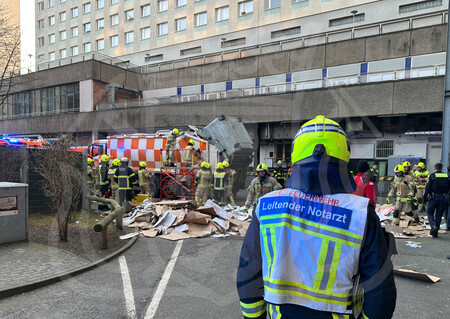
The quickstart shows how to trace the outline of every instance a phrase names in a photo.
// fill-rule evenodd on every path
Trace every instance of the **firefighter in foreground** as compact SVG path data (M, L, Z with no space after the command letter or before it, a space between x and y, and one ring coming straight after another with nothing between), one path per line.
M150 185L149 187L150 172L146 169L147 165L148 164L144 161L139 162L138 180L139 178L140 193L150 195Z
M169 166L175 166L176 162L176 150L175 150L177 138L185 134L183 133L185 132L181 132L176 128L175 127L167 138L166 145L166 155L164 163L164 165Z
M118 185L115 180L114 178L114 174L115 174L117 168L119 168L120 164L120 160L116 158L112 162L112 167L110 168L108 173L111 187L111 198L117 201L119 200L118 189Z
M282 188L280 184L274 178L269 175L269 171L267 165L263 163L259 163L256 169L258 176L252 180L251 184L248 188L248 193L245 205L247 209L253 205L257 205L258 199L268 193Z
M133 186L137 184L137 176L133 171L128 165L129 160L127 157L123 157L120 161L120 167L116 171L114 175L115 180L118 184L119 188L119 204L122 205L124 201L131 201Z
M414 170L414 183L416 190L416 197L418 205L418 212L419 214L423 212L425 210L423 198L424 197L425 189L428 179L429 172L425 169L425 165L423 162L419 162L417 166L417 169Z
M447 206L447 202L446 198L448 195L450 188L450 181L447 173L442 172L443 165L440 163L436 163L434 166L434 172L430 174L428 182L426 186L424 197L425 203L428 199L428 196L430 196L430 200L428 204L427 210L428 218L431 227L430 234L433 237L439 237L438 232L440 228L441 222L442 217Z
M197 205L204 205L208 198L211 190L211 186L213 175L210 169L210 164L205 161L201 163L201 169L197 173L193 184L197 187L195 195L195 200L197 203Z
M260 199L242 246L237 277L237 286L242 311L245 318L266 318L268 311L270 318L357 318L362 310L365 319L391 318L395 308L396 291L387 243L378 218L368 199L350 194L355 190L355 183L348 170L349 150L345 133L337 123L319 116L303 125L296 135L291 155L294 168L286 189L271 192ZM358 283L362 284L364 291L360 290Z
M274 167L273 175L279 184L284 188L284 185L287 178L286 179L286 174L284 169L282 166L282 161L280 160L278 160L276 169Z
M235 207L235 203L233 195L233 190L234 176L237 172L229 167L229 162L227 161L222 162L222 163L224 167L226 174L224 201L225 205L226 205L228 200L229 200L231 205Z
M413 182L410 176L405 174L404 166L400 164L393 168L396 176L391 184L390 191L386 200L386 203L389 204L392 197L396 196L395 210L394 211L392 220L395 225L399 225L400 215L401 212L405 212L405 214L414 218L415 220L415 224L419 222L417 214L413 214L412 211L411 203L413 196Z

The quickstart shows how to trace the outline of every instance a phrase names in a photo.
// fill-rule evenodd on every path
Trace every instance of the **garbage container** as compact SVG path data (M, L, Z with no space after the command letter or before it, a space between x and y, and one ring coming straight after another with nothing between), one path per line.
M0 182L0 244L10 243L12 242L28 240L28 184L18 183Z

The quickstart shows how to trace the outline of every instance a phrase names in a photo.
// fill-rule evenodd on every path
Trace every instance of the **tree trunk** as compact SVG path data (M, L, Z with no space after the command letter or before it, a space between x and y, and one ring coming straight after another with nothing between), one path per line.
M58 230L59 232L59 240L62 242L67 242L68 232L68 221L69 214L65 212L64 207L65 206L61 204L57 211Z

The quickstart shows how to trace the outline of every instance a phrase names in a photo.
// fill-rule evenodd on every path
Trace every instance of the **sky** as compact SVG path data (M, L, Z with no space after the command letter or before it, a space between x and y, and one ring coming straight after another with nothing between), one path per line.
M34 0L20 0L20 25L22 35L21 46L21 68L25 70L29 68L31 62L31 69L34 70L35 58L36 60L35 53L35 9L36 9ZM19 0L13 0L18 2Z

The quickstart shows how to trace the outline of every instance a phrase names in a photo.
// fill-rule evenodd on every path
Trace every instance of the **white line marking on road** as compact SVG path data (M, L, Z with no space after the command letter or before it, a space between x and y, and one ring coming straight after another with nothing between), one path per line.
M128 318L133 319L137 319L135 305L134 296L132 288L131 281L126 261L125 256L123 256L123 255L119 257L119 264L120 266L123 283L123 287L124 293L127 312Z
M146 312L145 319L153 319L156 313L158 307L161 300L170 277L180 252L183 241L178 241L173 253L169 262L154 294L151 302Z

